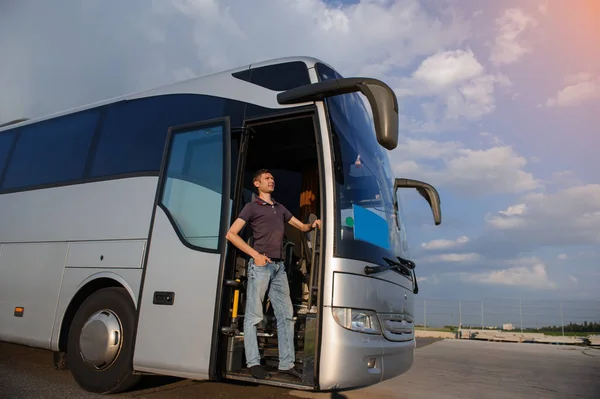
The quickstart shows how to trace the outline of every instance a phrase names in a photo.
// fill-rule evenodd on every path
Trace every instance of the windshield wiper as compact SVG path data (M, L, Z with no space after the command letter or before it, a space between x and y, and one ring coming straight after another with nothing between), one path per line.
M383 259L389 264L386 266L365 266L365 273L366 275L378 273L389 270L394 270L408 276L411 276L411 271L416 267L415 263L409 260L398 257L399 262L383 257Z
M398 259L398 262L384 257L382 258L389 264L386 266L365 266L364 272L368 275L383 272L388 270L392 270L397 272L408 277L411 277L413 281L413 293L416 294L418 293L418 286L416 274L414 270L416 268L416 264L410 260L399 257L395 257Z

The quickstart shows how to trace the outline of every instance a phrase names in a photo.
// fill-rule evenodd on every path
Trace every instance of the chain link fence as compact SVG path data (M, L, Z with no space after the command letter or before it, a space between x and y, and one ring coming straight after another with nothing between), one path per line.
M575 301L502 299L494 300L459 300L425 299L420 298L415 300L415 324L422 328L442 328L457 327L483 329L495 329L523 331L529 331L542 329L561 333L568 332L586 332L600 334L600 301Z

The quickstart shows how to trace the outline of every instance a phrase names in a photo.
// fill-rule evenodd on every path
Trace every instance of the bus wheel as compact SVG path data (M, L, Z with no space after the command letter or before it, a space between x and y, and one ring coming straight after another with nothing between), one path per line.
M135 309L128 293L124 288L111 287L102 289L94 293L83 302L75 315L69 331L67 357L69 366L74 378L80 387L90 392L107 394L120 392L130 388L138 381L139 376L133 375L133 331L135 319Z

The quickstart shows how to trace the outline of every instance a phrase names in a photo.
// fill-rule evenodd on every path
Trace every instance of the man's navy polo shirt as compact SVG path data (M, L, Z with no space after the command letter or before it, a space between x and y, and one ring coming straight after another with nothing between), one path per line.
M283 258L282 250L285 224L292 218L292 214L282 205L273 200L272 205L258 197L255 200L245 205L238 217L248 223L253 230L254 242L253 246L256 251L269 257L279 259Z

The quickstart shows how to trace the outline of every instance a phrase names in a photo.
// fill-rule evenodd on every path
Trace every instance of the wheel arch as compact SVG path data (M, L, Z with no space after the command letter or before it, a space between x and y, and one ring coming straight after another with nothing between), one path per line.
M100 272L90 276L80 283L75 291L76 293L71 299L62 317L58 342L58 348L60 352L67 352L67 344L70 327L74 317L81 304L90 296L94 293L102 289L112 287L118 287L123 288L127 291L134 306L137 310L137 301L132 289L125 279L115 273L109 272Z

